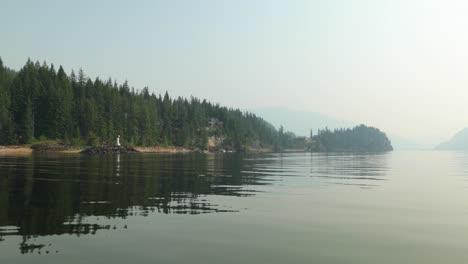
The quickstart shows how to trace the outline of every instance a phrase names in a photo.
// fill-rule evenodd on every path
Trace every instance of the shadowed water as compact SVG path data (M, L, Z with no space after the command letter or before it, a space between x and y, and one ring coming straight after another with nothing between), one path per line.
M465 253L468 247L465 239L468 235L468 155L462 153L440 152L396 152L381 154L313 154L305 153L248 155L242 154L196 154L174 155L139 154L113 156L58 155L0 156L0 263L126 263L130 261L140 263L366 263L409 263L413 262L436 263L464 263L468 258Z

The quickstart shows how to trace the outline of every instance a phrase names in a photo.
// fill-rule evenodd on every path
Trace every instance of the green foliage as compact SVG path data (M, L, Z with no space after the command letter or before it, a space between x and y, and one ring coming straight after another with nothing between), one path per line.
M15 140L14 127L9 110L11 106L10 88L13 77L10 70L4 67L1 58L0 60L0 144L13 144Z
M25 144L35 140L58 139L67 144L84 145L114 144L117 135L121 135L121 143L145 146L161 144L206 149L208 145L208 138L219 138L222 142L222 147L229 149L242 150L249 146L261 148L272 148L276 151L291 149L308 149L312 151L385 151L393 149L386 135L377 129L361 125L352 129L320 130L317 135L310 134L310 138L296 137L292 132L286 132L282 126L277 130L270 124L253 114L230 108L224 107L194 98L187 99L180 97L173 100L166 91L163 96L150 93L146 86L142 91L137 91L126 82L120 85L110 79L104 82L97 78L93 81L86 77L83 70L79 70L77 75L73 72L68 76L60 65L58 72L53 65L42 64L28 60L24 67L17 73L5 67L0 58L0 145L21 143Z
M372 152L389 151L393 150L390 141L384 133L377 129L372 127L368 127L364 125L360 125L351 129L337 129L331 132L329 129L319 130L316 136L312 137L309 149L312 151L339 152Z
M89 146L97 146L101 145L99 143L99 139L97 135L92 132L90 132L88 137L87 144Z
M114 144L116 138L119 134L123 143L147 146L162 144L206 149L209 136L222 136L227 139L224 147L235 149L242 149L246 146L254 143L260 147L271 147L276 144L278 137L276 129L264 120L252 114L214 104L194 98L171 98L166 91L163 96L150 93L146 86L142 91L137 91L126 82L120 85L110 80L103 82L98 78L93 81L86 77L84 71L80 69L77 75L73 72L68 76L60 65L57 72L54 66L30 61L17 73L5 68L0 59L0 144L26 143L39 138L59 139L66 143L82 145ZM216 120L216 125L210 125L209 120Z

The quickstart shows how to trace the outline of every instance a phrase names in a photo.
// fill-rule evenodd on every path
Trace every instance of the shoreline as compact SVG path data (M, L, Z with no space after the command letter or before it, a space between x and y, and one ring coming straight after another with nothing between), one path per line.
M30 154L34 151L29 147L21 146L14 145L12 146L0 146L0 155L23 155Z
M164 146L155 146L151 147L135 147L136 150L141 153L160 153L167 154L186 153L191 153L198 152L197 150L188 148L172 146L162 147Z
M37 151L33 150L30 146L26 145L25 146L21 145L10 145L6 146L0 146L0 155L26 155L34 153L55 153L76 154L80 154L85 148L72 147L62 150L51 150ZM191 153L200 152L199 150L187 148L171 146L165 147L157 146L152 147L134 147L140 153L157 153L166 154L187 153Z
M36 151L30 146L32 145L8 145L6 146L0 146L0 155L29 155L35 152L38 153L79 153L83 150L82 148L72 147L67 148L62 150L52 150L40 151Z
M59 149L53 148L49 148L46 146L54 146L54 144L44 144L45 148L42 150L33 149L32 145L14 145L0 146L0 155L29 155L35 153L52 153L75 154L79 154L87 148L79 147L67 147ZM133 147L139 153L173 154L194 153L228 153L231 151L224 151L202 150L194 148L190 148L173 146L154 146L150 147ZM243 153L272 153L273 151L267 148L247 148Z

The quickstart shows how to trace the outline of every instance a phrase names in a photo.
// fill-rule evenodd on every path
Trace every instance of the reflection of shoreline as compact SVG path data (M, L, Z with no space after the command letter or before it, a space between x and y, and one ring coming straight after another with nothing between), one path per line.
M195 215L214 213L232 213L239 212L239 210L227 209L220 209L218 205L213 204L206 202L206 197L199 199L188 198L183 201L176 201L168 202L159 197L155 199L147 198L155 202L156 206L134 206L124 209L117 209L115 213L107 215L77 215L61 223L57 223L50 232L36 232L26 227L20 227L10 230L4 231L0 230L0 245L6 241L8 237L18 236L22 237L22 241L19 245L20 254L30 254L43 251L43 253L49 254L48 248L52 244L39 244L35 242L38 238L45 237L52 235L74 235L78 237L85 235L96 235L98 231L111 231L128 228L125 222L119 226L108 224L91 223L87 218L92 217L95 221L102 222L100 221L108 222L111 219L116 218L125 219L136 216L145 217L155 213L162 214L172 214ZM94 204L93 202L82 204ZM101 221L100 217L104 217ZM50 253L54 253L51 249Z
M22 236L24 241L20 247L21 251L27 253L32 250L40 250L31 239L51 235L73 234L78 236L92 234L99 230L113 229L99 221L94 223L83 221L90 216L96 216L104 219L117 218L124 219L130 216L146 216L157 213L194 215L212 213L224 213L239 212L235 208L216 203L216 196L243 196L256 195L242 188L245 182L241 173L244 164L243 159L235 154L229 155L205 155L201 154L173 155L115 155L102 156L38 154L25 156L0 156L0 222L0 227L14 227L9 230L0 230L0 241L10 236ZM254 178L248 178L249 183L253 185ZM229 166L224 163L228 160Z

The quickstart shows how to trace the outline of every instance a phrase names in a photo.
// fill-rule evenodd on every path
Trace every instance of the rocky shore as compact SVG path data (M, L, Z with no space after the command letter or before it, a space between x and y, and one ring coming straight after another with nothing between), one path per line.
M190 148L171 146L134 147L128 146L102 145L104 146L83 148L70 146L60 143L38 143L30 146L26 145L20 146L16 145L12 146L0 146L0 154L9 154L13 155L18 154L45 153L81 153L91 155L102 155L126 153L154 153L167 154L190 153L216 153L235 152L235 151L218 148L208 148L206 151L198 148ZM266 148L262 149L256 148L247 148L242 152L255 153L262 153L271 152L271 150Z
M154 146L152 147L136 147L135 149L140 152L145 153L187 153L196 152L196 150L191 148L187 148L171 146L164 147L162 146Z
M140 151L132 147L128 146L102 146L98 147L91 147L81 151L81 153L90 155L97 154L103 155L110 154L132 153L136 153Z

